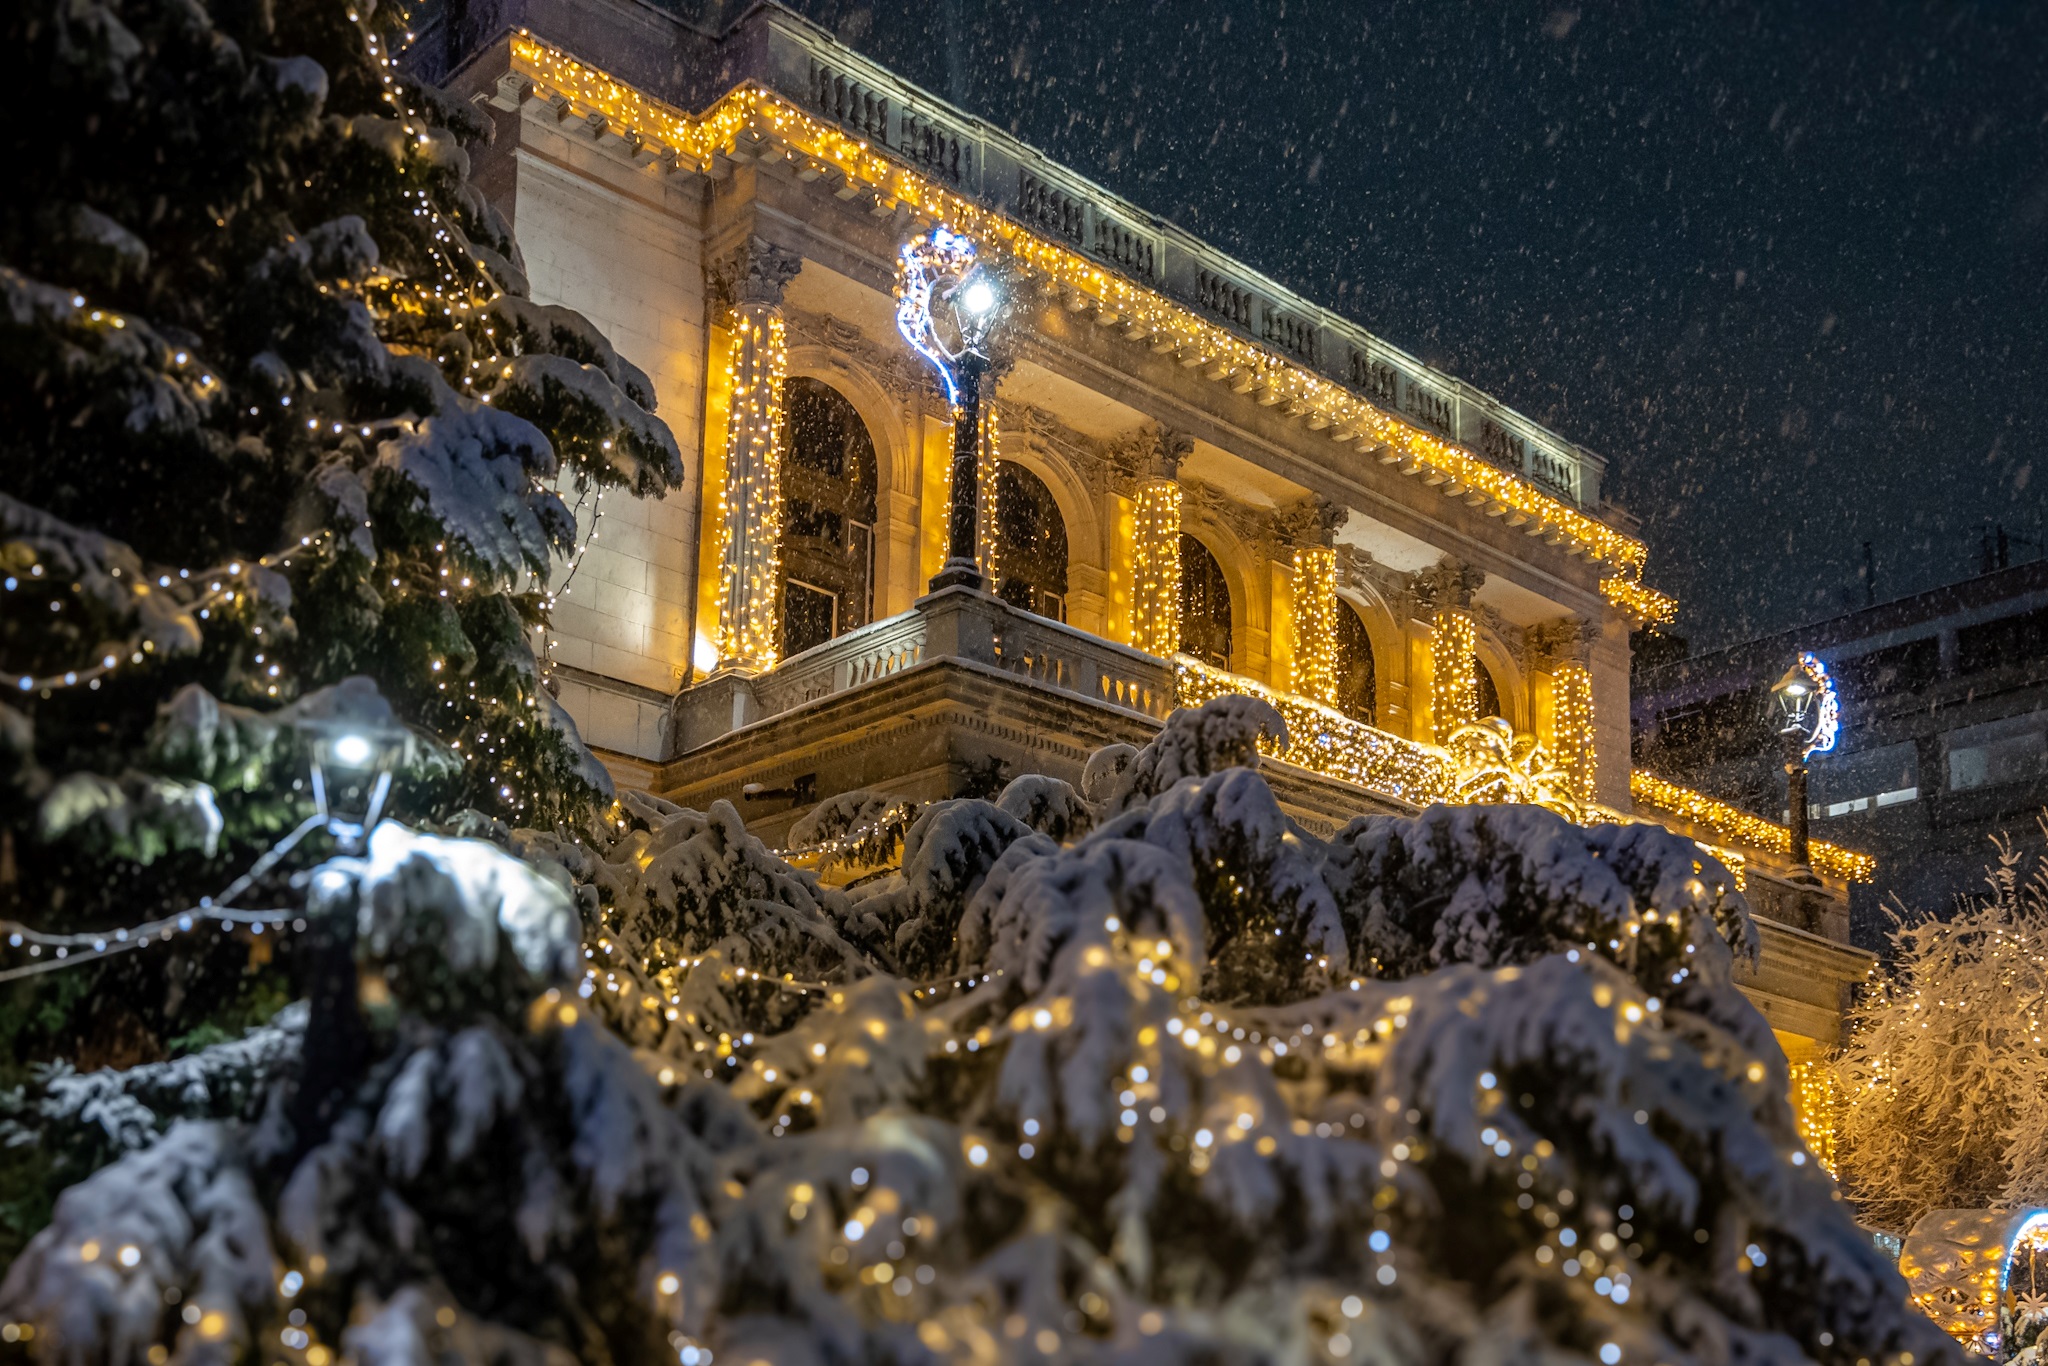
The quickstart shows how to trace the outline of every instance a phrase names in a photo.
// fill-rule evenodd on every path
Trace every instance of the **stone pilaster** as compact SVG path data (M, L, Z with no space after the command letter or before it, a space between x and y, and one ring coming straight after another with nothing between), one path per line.
M726 380L730 401L719 512L719 668L752 671L773 668L781 648L779 563L781 455L784 442L782 393L788 370L783 291L802 265L799 255L752 237L711 267L709 281L714 299L724 307L730 336Z
M1584 803L1596 798L1597 752L1591 656L1600 634L1598 624L1568 618L1532 628L1528 634L1532 666L1546 670L1552 679L1552 753L1557 766L1569 774L1574 797Z
M1484 573L1447 557L1436 566L1413 575L1410 586L1419 603L1431 611L1431 703L1432 731L1436 742L1443 745L1458 727L1478 720L1477 625L1471 606L1473 594L1485 583Z
M1137 479L1133 540L1132 593L1132 646L1163 659L1179 650L1181 571L1179 548L1183 495L1177 476L1180 463L1192 451L1192 438L1179 433L1162 432Z

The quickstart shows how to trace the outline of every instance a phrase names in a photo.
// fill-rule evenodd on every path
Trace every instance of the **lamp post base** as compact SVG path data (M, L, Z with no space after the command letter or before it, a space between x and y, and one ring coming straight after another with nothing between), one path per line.
M944 589L958 586L980 591L984 588L984 579L975 563L949 560L929 582L928 591L935 592Z

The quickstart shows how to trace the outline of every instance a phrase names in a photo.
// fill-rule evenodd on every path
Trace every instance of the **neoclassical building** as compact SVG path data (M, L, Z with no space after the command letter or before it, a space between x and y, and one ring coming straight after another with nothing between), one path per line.
M1240 691L1273 700L1293 738L1271 769L1297 818L1326 830L1364 809L1400 810L1470 792L1471 770L1446 748L1460 726L1495 715L1540 747L1546 783L1573 802L1623 820L1642 810L1726 851L1768 919L1766 965L1753 990L1791 1045L1832 1039L1845 986L1865 973L1839 913L1857 855L1816 853L1816 882L1787 881L1770 826L1629 770L1630 628L1675 606L1643 581L1646 553L1632 520L1602 495L1603 459L901 79L775 5L653 8L630 0L472 0L425 33L411 60L491 114L498 136L477 163L476 180L515 224L535 300L578 308L648 374L686 458L687 485L666 500L609 500L556 610L551 669L559 697L621 781L692 805L729 798L772 843L819 800L862 787L919 799L990 789L1022 771L1078 778L1087 753L1109 741L1143 742L1172 707ZM931 589L947 556L956 412L941 377L897 326L905 247L941 229L964 237L1004 297L973 441L976 585Z

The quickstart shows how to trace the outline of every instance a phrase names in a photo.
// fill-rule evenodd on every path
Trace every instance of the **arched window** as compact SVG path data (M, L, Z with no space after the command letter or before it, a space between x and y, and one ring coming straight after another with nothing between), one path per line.
M853 406L835 390L812 378L794 377L784 384L786 428L783 468L780 548L783 634L781 657L786 659L868 622L872 611L873 538L877 501L877 466L873 442Z
M1491 673L1484 661L1474 658L1478 697L1478 714L1480 718L1503 716L1502 698Z
M1051 491L1034 473L1015 463L1004 461L997 465L995 489L995 526L997 570L1000 580L995 593L1014 607L1058 620L1064 620L1069 548L1065 524Z
M1374 658L1367 630L1356 609L1340 596L1336 617L1337 628L1336 707L1345 715L1369 725L1376 722L1376 682Z
M1184 532L1180 536L1181 591L1179 609L1180 651L1222 669L1230 668L1232 645L1232 607L1228 583L1216 558L1200 540Z

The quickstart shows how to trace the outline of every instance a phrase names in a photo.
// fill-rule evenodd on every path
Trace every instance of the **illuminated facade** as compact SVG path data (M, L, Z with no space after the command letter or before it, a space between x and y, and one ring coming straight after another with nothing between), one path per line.
M1235 690L1269 697L1293 731L1274 782L1299 820L1330 828L1363 809L1399 810L1469 790L1446 741L1493 714L1507 723L1518 763L1581 810L1629 813L1629 631L1676 606L1644 581L1646 551L1627 516L1601 497L1603 460L853 53L821 30L771 5L703 26L618 0L501 0L424 35L415 59L497 121L476 177L515 223L535 299L578 307L650 374L689 467L681 494L614 511L555 612L554 685L620 780L693 805L728 798L773 842L816 800L861 787L922 799L984 789L1026 770L1074 778L1095 746L1144 739L1171 708ZM955 395L900 314L931 281L904 275L906 243L948 244L955 234L1007 297L982 386L977 563L988 591L928 590L948 550ZM826 388L857 418L859 442L789 419L795 385ZM833 442L870 453L871 500L836 500L830 473L851 458ZM1862 960L1843 960L1832 979L1861 977Z

